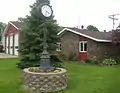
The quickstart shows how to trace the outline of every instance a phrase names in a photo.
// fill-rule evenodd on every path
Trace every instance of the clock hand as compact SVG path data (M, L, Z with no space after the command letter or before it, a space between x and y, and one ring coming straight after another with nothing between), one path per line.
M51 13L47 11L46 10L45 15L49 15Z
M45 11L45 15L47 15L47 11Z
M46 11L49 15L51 13L47 11Z

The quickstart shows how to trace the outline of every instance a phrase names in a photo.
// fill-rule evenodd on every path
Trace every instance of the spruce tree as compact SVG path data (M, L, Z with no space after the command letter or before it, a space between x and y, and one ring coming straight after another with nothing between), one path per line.
M57 33L59 29L58 25L56 21L56 20L53 19L53 16L49 17L51 18L46 18L41 14L40 5L45 3L50 4L50 1L48 0L36 0L36 1L31 7L30 16L28 16L25 18L24 18L22 26L21 35L20 46L19 50L21 57L21 61L23 62L18 63L18 67L20 68L24 68L32 66L39 66L40 62L40 57L43 50L43 38L44 34L43 36L45 30L47 29L47 35L46 35L47 37L48 51L51 55L51 61L52 65L57 66L59 65L60 66L59 62L61 61L57 58L56 51L57 42L59 41L59 36L58 38Z

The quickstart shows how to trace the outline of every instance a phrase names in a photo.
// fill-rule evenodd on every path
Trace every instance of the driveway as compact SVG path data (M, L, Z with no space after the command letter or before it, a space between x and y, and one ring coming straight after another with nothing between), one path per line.
M3 53L0 53L0 59L3 58L17 58L19 56L15 56Z

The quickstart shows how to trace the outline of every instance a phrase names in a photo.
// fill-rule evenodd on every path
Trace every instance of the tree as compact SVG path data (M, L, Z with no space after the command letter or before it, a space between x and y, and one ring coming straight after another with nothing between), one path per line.
M19 17L17 21L20 22L24 22L24 18L20 17Z
M99 31L98 28L92 25L89 25L87 28L87 30L92 31Z
M18 63L18 67L23 68L29 67L32 66L39 66L40 56L43 50L43 34L46 29L47 29L47 37L48 51L51 55L51 59L52 65L58 66L60 61L57 57L56 52L57 42L59 41L59 37L57 35L59 28L57 23L56 20L53 20L53 16L49 18L47 18L43 17L39 8L39 5L43 3L48 3L48 4L50 3L49 0L36 0L36 1L31 7L30 16L25 16L27 17L23 19L25 20L23 21L21 34L22 38L20 41L21 41L20 46L19 53L20 51L21 57L21 61L23 62Z
M2 33L3 33L6 26L6 24L2 22L0 22L0 40L1 42Z
M120 48L120 23L116 30L112 30L112 40L113 44L118 46L119 50Z

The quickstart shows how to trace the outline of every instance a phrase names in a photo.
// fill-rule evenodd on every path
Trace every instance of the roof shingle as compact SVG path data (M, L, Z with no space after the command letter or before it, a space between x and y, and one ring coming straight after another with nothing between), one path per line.
M71 29L79 33L81 33L94 38L104 40L112 40L112 33L110 32L105 32L91 31L86 30L88 29L84 29L72 28L68 28Z
M21 27L22 23L17 21L9 21L19 29L21 29Z

